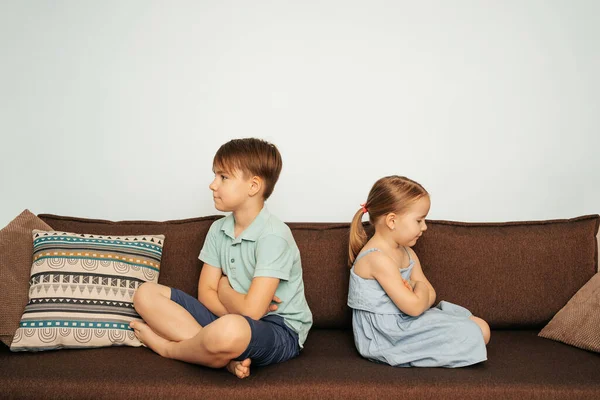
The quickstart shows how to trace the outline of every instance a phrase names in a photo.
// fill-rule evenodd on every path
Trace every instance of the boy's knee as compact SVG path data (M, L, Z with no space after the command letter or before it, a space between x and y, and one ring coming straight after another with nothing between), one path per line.
M222 317L218 320L220 324L218 334L207 343L211 351L217 353L240 353L244 351L250 342L251 336L251 329L247 320L241 315L229 314Z
M142 309L151 304L152 298L159 294L158 285L150 282L146 282L139 286L135 292L132 300L134 307L138 312Z

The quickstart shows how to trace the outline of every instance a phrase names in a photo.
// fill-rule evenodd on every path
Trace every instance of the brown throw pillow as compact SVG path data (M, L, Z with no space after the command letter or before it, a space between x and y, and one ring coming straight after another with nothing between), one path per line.
M540 332L538 336L558 341L587 350L596 352L600 352L600 273L597 273L583 286Z
M0 303L0 340L8 346L11 345L14 335L19 326L22 313L28 301L29 281L32 262L32 254L33 248L32 229L51 230L53 229L28 210L24 211L0 231L0 292L2 296Z

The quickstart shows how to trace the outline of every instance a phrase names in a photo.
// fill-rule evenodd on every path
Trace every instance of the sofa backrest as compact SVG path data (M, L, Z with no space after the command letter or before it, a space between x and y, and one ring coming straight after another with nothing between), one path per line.
M437 292L437 301L445 300L464 306L488 321L493 328L539 327L549 321L566 303L597 271L598 257L597 235L600 216L592 215L566 220L500 223L467 223L427 220L429 228L414 248L419 257L425 273ZM313 313L315 328L350 328L351 313L346 305L349 273L347 262L349 223L289 223L301 253L306 297ZM219 216L162 222L142 221L127 221L115 222L43 214L38 216L56 230L107 235L165 234L165 241L159 283L183 290L196 297L201 264L197 258L209 227Z
M160 273L158 283L180 289L192 295L197 297L197 286L202 263L198 260L198 256L204 242L208 230L213 222L222 216L214 216L162 222L146 221L122 221L116 222L103 220L68 217L45 214L37 215L55 230L85 234L111 235L118 236L152 234L164 234L165 238L161 262Z
M439 221L432 221L430 228L414 248L420 258L427 277L437 290L438 297L464 306L488 321L493 328L540 327L546 324L597 271L598 261L598 249L596 236L600 221L600 216L592 215L566 220L496 223L466 223Z

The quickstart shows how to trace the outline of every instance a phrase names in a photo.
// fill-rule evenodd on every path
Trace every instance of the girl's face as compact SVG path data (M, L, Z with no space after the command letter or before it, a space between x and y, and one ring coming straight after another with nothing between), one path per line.
M394 229L392 232L394 239L399 245L411 247L415 245L418 239L427 228L425 220L430 208L430 201L429 196L424 196L419 199L410 206L406 212L400 215L396 215L392 220L391 223Z

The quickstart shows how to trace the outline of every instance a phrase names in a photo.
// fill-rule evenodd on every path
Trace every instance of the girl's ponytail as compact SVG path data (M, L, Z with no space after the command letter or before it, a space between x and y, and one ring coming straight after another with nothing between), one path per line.
M363 208L359 209L355 214L351 223L350 229L349 246L349 266L352 266L358 254L367 241L367 236L366 232L362 223L362 218L365 212L365 208L363 205Z
M355 214L350 226L349 249L349 265L352 266L361 250L368 240L367 234L362 223L362 218L365 213L369 212L369 222L373 225L382 217L389 213L393 212L399 214L403 214L406 210L408 206L422 197L430 194L417 182L402 176L393 175L379 179L373 186L370 191L366 202Z

